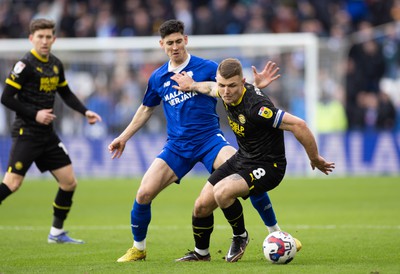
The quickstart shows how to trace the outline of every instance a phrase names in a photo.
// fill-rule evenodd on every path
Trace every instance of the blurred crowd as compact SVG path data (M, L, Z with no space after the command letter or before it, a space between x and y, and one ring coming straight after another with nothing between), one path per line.
M207 35L261 33L283 33L310 32L327 41L331 50L344 44L349 46L344 64L340 68L344 83L340 91L332 88L328 72L321 71L319 81L321 88L318 110L319 121L318 126L321 132L362 129L400 130L400 76L400 28L396 22L400 22L400 0L192 0L60 0L46 1L0 0L0 38L26 38L28 34L27 26L32 18L41 17L51 18L57 22L57 37L114 37L149 36L158 35L157 31L160 24L167 19L175 18L184 21L188 35ZM122 90L117 97L109 92L110 87L102 84L101 76L94 79L95 91L85 99L88 106L106 116L106 133L119 131L126 126L140 102L144 91L148 74L154 68L150 66L143 69L147 74L135 71L120 72L115 75L124 75L125 79L114 79L111 84ZM282 105L298 115L295 105ZM157 128L157 122L153 122L152 127ZM342 96L331 95L336 92ZM106 113L117 113L112 116Z

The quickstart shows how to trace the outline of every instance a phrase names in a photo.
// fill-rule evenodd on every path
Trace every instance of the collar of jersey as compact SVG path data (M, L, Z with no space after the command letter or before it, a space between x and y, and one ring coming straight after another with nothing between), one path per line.
M231 106L236 106L240 104L241 103L245 93L247 90L244 86L243 89L243 91L241 97L239 99L236 103L232 103Z
M48 62L48 58L44 58L39 55L35 49L32 49L31 52L34 56L42 62Z
M188 54L188 58L180 65L179 66L174 68L174 67L171 66L171 61L169 61L168 66L168 72L180 73L182 69L186 67L188 64L191 58L191 56L192 55Z

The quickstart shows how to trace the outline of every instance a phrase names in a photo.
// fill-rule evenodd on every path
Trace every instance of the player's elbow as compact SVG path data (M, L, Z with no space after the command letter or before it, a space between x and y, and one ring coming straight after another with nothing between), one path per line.
M292 126L290 130L291 130L294 135L298 138L298 136L303 136L304 134L309 132L309 129L307 124L303 119L299 118L298 118L294 124Z
M298 118L295 125L297 125L295 126L301 130L304 130L308 128L307 124L303 119L299 118Z
M9 96L11 95L7 92L3 92L1 98L1 104L2 104L7 107L11 106L10 105L10 101L13 100L13 96Z

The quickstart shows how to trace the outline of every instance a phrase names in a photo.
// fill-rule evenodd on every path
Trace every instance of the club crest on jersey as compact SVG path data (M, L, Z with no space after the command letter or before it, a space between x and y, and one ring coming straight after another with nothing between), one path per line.
M164 89L166 87L168 87L172 84L170 83L172 82L168 81L163 84Z
M22 61L18 61L15 65L13 69L13 73L17 74L21 73L26 66Z
M241 113L238 117L238 119L241 124L245 124L246 123L246 119L244 115L242 114Z
M258 114L259 115L263 117L268 119L272 117L273 113L272 110L271 110L268 108L263 106L263 107L260 108Z
M53 66L53 72L58 75L59 74L59 70L57 66Z

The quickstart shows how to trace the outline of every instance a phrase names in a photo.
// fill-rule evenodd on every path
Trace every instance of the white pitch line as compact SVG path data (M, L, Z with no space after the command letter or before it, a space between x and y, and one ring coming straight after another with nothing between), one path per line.
M360 229L383 230L400 230L400 225L353 225L349 224L337 225L304 225L283 225L282 228L289 230L317 230L354 229ZM130 225L101 225L85 226L87 225L77 226L73 225L67 227L67 230L122 230L130 230ZM38 231L47 230L50 228L47 226L24 226L4 225L0 225L0 231ZM170 230L191 229L191 226L168 226L150 225L148 230ZM226 225L217 225L213 228L220 230L225 230L230 229L230 226ZM264 226L256 226L248 226L251 227L264 228Z

